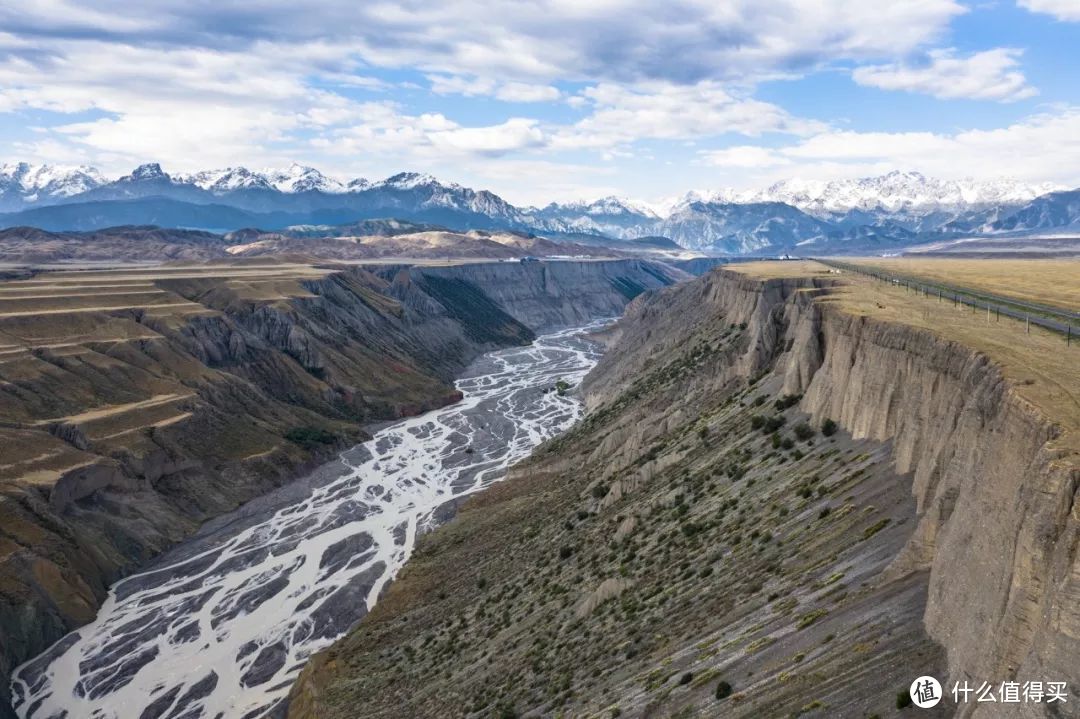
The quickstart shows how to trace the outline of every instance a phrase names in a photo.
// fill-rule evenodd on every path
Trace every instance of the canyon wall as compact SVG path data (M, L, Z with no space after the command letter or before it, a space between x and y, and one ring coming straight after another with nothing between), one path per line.
M827 276L762 279L719 268L697 280L635 298L620 321L597 335L609 348L581 390L590 411L579 426L535 452L502 483L467 501L454 521L425 537L394 584L358 628L311 661L293 689L288 715L296 719L348 717L357 705L370 717L471 715L662 716L867 716L893 713L914 677L927 673L951 682L1063 681L1071 687L1068 705L952 703L949 698L926 716L1066 716L1080 699L1080 521L1078 460L1063 429L1020 394L986 355L927 331L851 314L832 301L838 278Z
M1080 460L1059 438L1061 427L1016 392L990 357L924 330L850 314L827 302L814 302L835 279L756 279L721 269L701 280L631 304L625 319L608 332L611 349L588 379L590 405L597 406L617 395L657 353L671 352L691 329L694 306L746 324L751 335L745 352L716 380L719 386L733 374L752 378L775 357L775 372L783 378L783 393L802 396L800 407L819 421L831 417L854 436L891 441L897 473L911 474L919 521L913 535L889 569L890 576L929 570L928 602L924 619L928 633L948 651L950 681L1068 681L1075 701L1080 684ZM991 708L993 716L1020 716L1037 709L1017 705ZM984 706L971 702L960 709L965 716Z
M153 291L169 300L166 312L135 308L47 313L0 313L0 619L0 716L9 716L8 677L12 669L93 616L111 583L194 531L199 524L281 484L366 437L362 424L414 414L458 399L452 379L476 356L492 349L532 341L535 331L616 314L635 294L685 278L681 271L652 262L614 262L465 265L441 268L340 268L251 281L239 269L237 278L155 275Z

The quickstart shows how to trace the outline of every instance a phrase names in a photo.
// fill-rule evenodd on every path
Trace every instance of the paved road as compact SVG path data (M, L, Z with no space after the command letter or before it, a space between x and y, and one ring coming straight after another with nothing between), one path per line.
M829 259L814 258L819 262L832 267L865 275L884 281L905 286L932 296L940 296L963 304L1013 318L1061 333L1071 340L1080 340L1080 312L1072 311L978 291L938 282L931 282L901 274L888 272L875 267L865 266Z

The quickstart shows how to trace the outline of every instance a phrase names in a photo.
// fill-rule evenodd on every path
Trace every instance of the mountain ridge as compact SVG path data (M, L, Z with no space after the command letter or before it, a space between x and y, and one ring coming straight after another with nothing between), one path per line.
M655 236L669 237L685 248L735 254L782 253L809 246L852 251L867 249L861 239L873 237L873 249L888 249L974 233L1014 233L1080 226L1080 209L1059 186L1004 179L951 181L927 177L917 172L892 172L882 176L824 182L788 179L761 190L692 191L665 207L613 196L534 207L514 205L492 191L467 187L420 172L401 172L380 180L334 178L299 162L282 169L253 170L240 166L171 175L157 163L145 163L113 181L89 166L31 165L25 162L0 165L0 224L7 226L33 224L48 230L95 230L111 225L152 224L228 231L251 225L272 229L297 224L339 224L386 217L447 226L457 230L510 230L546 233L556 236L594 235L624 240Z

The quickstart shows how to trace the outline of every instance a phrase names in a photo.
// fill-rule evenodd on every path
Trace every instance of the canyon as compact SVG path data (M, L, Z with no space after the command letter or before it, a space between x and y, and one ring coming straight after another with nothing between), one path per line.
M32 274L0 285L0 397L4 462L0 470L0 588L0 672L3 676L3 715L10 716L7 679L16 665L35 656L72 629L93 620L109 586L197 530L199 525L283 484L371 435L364 427L446 405L462 398L452 382L467 364L485 351L531 343L538 332L617 315L635 295L690 277L672 266L638 260L583 262L489 263L441 266L336 266L269 260Z
M1080 448L1076 376L1052 336L1029 339L1039 362L1017 363L1015 327L979 327L891 287L877 289L809 262L717 268L698 279L636 298L620 321L597 335L609 349L584 382L585 420L511 470L508 480L465 502L452 522L421 539L412 558L363 623L310 662L291 692L290 718L345 717L361 704L367 717L509 716L672 717L717 716L886 716L910 703L908 686L917 675L936 675L948 689L955 682L1065 682L1065 703L989 705L946 697L928 716L1073 716L1079 696L1080 607Z

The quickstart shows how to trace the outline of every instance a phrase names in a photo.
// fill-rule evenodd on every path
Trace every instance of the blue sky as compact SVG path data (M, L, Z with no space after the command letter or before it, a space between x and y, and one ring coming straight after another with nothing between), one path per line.
M1080 0L903 0L889 4L859 0L676 0L664 3L640 0L554 0L422 2L159 0L141 7L117 0L42 0L0 10L0 158L97 166L107 174L122 174L138 163L156 160L172 173L241 165L258 168L301 162L342 178L379 178L404 170L424 171L529 204L611 194L657 200L694 188L757 187L786 178L824 180L912 169L943 178L1006 177L1080 187Z

